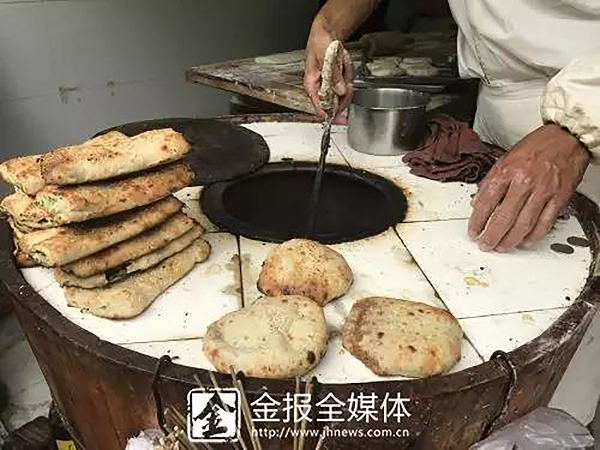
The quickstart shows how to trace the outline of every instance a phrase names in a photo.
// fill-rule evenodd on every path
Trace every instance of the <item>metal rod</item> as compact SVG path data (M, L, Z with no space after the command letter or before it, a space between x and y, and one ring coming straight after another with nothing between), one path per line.
M309 204L308 218L307 237L313 237L316 230L316 221L321 189L327 156L330 144L333 115L329 115L326 121L321 143L321 150L319 162L314 181Z

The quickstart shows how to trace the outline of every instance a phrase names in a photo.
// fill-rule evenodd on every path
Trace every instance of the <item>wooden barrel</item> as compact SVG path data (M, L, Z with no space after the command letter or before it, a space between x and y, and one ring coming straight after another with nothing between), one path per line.
M561 316L537 338L497 358L454 373L427 378L344 384L316 384L312 402L317 403L331 394L337 398L347 398L354 394L385 396L399 393L410 400L410 413L403 416L401 423L357 422L351 426L364 437L332 437L327 448L346 449L366 448L365 436L373 430L392 430L393 436L378 437L377 446L382 449L466 449L490 431L548 403L596 311L597 294L595 269L600 221L596 205L577 193L569 205L591 245L592 261L583 289ZM151 384L159 360L103 340L71 322L55 309L26 282L13 260L11 230L6 220L0 220L0 276L12 299L14 308L66 424L80 448L88 450L124 449L127 439L144 429L157 428L157 412ZM163 406L172 405L185 413L187 392L196 385L194 375L205 385L211 386L209 371L171 363L162 367L156 384ZM246 379L243 384L251 402L259 397L267 390L272 398L281 400L295 389L293 380ZM246 116L226 119L236 123L271 121L300 121L308 119L298 115ZM270 440L266 448L289 448L289 440ZM230 384L230 376L217 374L217 380L223 387ZM269 425L273 430L286 425L280 423ZM314 439L308 439L307 448L314 448Z

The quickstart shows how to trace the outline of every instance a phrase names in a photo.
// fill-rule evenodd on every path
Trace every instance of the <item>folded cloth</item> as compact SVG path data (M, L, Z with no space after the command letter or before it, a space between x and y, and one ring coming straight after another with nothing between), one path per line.
M497 147L482 142L477 134L465 123L446 115L441 114L434 117L428 124L429 135L424 144L420 147L410 152L403 157L403 161L410 167L412 173L419 176L443 182L458 181L473 183L480 181L504 152Z

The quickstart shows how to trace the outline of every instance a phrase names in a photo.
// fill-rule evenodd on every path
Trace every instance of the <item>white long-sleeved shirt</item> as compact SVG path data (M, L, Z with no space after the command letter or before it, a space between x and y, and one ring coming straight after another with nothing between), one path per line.
M453 15L460 28L458 43L459 67L462 76L482 79L475 127L484 139L508 149L524 136L545 122L554 122L567 128L583 142L599 161L600 157L600 0L449 0Z

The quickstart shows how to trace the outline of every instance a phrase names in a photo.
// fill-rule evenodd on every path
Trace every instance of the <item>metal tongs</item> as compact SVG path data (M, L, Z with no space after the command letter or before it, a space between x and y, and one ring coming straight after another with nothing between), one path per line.
M326 160L330 145L331 133L331 127L339 106L339 100L332 86L333 73L336 66L341 72L342 66L342 62L341 55L342 45L340 41L333 41L326 50L322 71L322 83L318 94L319 96L321 107L327 114L323 127L323 133L321 141L319 165L315 177L310 199L309 208L309 214L307 236L314 236L315 232L317 212L322 184Z

